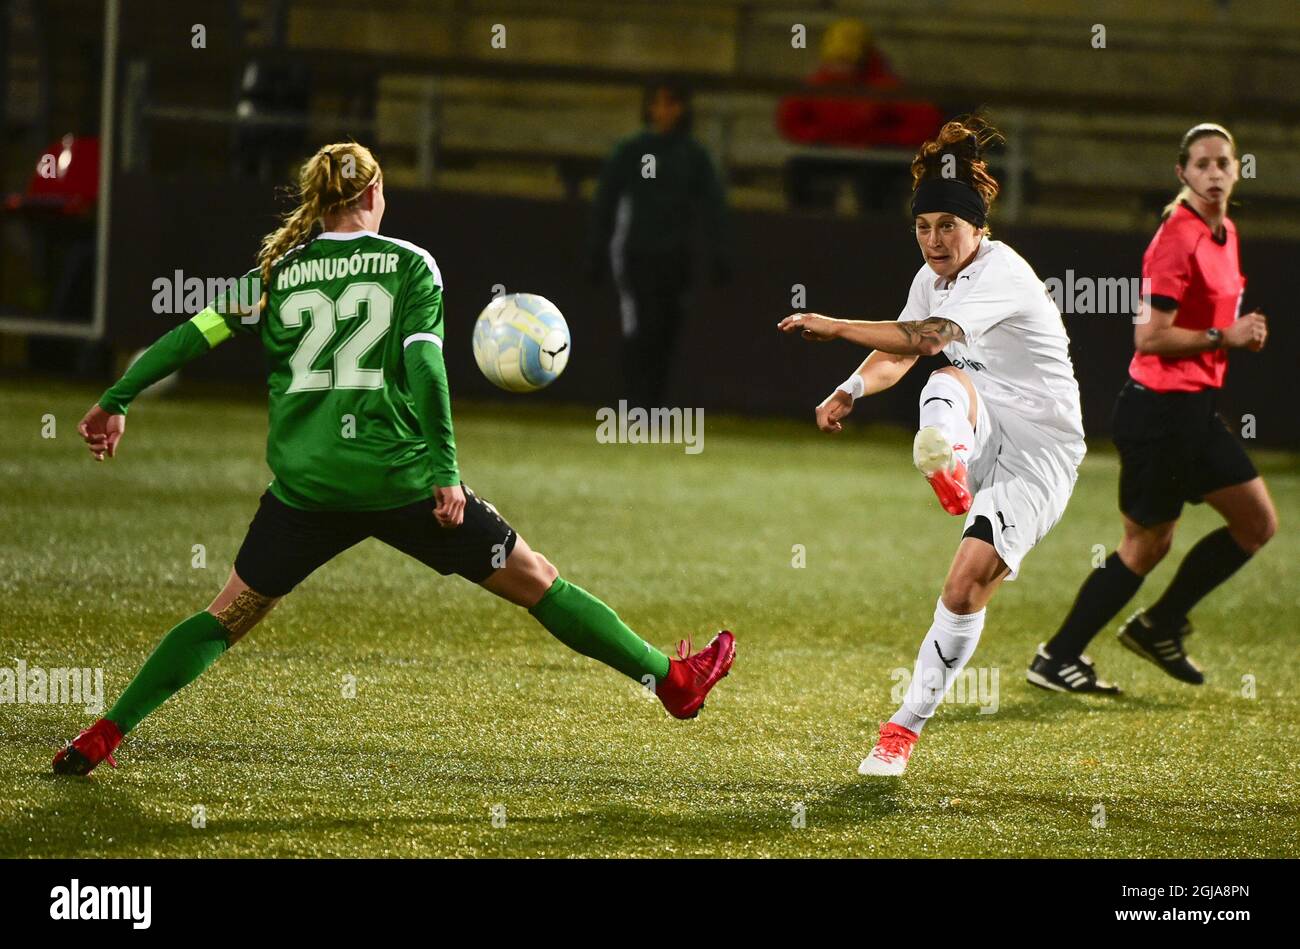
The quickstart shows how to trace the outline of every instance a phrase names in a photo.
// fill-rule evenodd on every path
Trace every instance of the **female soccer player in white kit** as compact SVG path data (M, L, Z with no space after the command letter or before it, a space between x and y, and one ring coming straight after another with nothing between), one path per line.
M987 212L999 189L980 153L999 133L976 118L948 122L934 139L923 144L912 163L914 231L924 259L897 322L843 321L812 313L787 316L778 327L812 340L843 339L875 350L815 411L820 429L836 433L856 400L895 385L920 356L943 352L952 364L932 373L920 394L919 430L914 439L914 463L931 484L946 512L966 515L965 530L936 605L933 622L920 647L912 680L899 710L881 729L878 742L858 768L863 775L902 775L921 730L975 650L984 623L986 605L1003 579L1014 579L1025 556L1063 515L1085 453L1078 389L1068 351L1068 338L1059 311L1031 267L1009 245L988 239Z

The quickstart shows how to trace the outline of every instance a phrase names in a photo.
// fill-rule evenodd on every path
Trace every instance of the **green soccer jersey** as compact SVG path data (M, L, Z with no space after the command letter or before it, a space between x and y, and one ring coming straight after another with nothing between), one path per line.
M272 272L265 311L252 319L224 306L223 323L233 332L257 333L268 356L269 420L267 463L275 477L269 490L288 505L313 510L378 510L401 506L430 496L435 483L458 484L453 453L448 470L438 472L416 413L403 358L404 345L417 340L443 345L442 278L431 255L414 244L360 231L325 233L279 262Z
M264 311L253 306L261 294L257 269L230 283L209 307L156 342L99 402L106 411L125 413L131 400L151 383L235 334L257 335L268 357L269 419L267 462L274 476L269 490L286 504L306 510L384 510L430 498L434 487L460 484L442 349L444 330L441 276L433 258L419 246L366 231L325 233L282 258L273 268Z

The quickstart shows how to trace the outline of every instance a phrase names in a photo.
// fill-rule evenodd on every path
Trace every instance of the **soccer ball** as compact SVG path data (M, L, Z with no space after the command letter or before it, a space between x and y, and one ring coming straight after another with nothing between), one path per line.
M550 301L536 294L516 293L498 297L482 310L476 321L472 341L475 359L484 376L495 385L507 391L520 393L536 391L550 384L563 372L570 354L570 334L564 317Z

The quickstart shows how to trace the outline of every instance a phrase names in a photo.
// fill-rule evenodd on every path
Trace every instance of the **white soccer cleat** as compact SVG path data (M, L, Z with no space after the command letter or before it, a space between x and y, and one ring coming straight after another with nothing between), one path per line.
M970 509L973 499L969 486L966 463L955 455L955 448L964 449L968 446L953 446L936 427L928 426L919 430L914 438L913 453L914 465L927 479L944 509L952 515L966 514Z
M915 436L913 447L913 458L915 467L928 478L941 471L952 471L954 467L954 453L951 445L937 427L927 426L919 430Z
M881 725L878 741L869 754L859 765L858 773L865 776L900 776L904 773L911 754L919 735L901 726L888 722Z

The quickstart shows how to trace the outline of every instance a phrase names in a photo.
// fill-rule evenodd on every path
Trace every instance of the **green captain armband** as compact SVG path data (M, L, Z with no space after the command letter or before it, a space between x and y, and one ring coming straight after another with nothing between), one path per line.
M200 331L211 348L232 337L233 333L221 315L209 306L197 314L189 321Z

